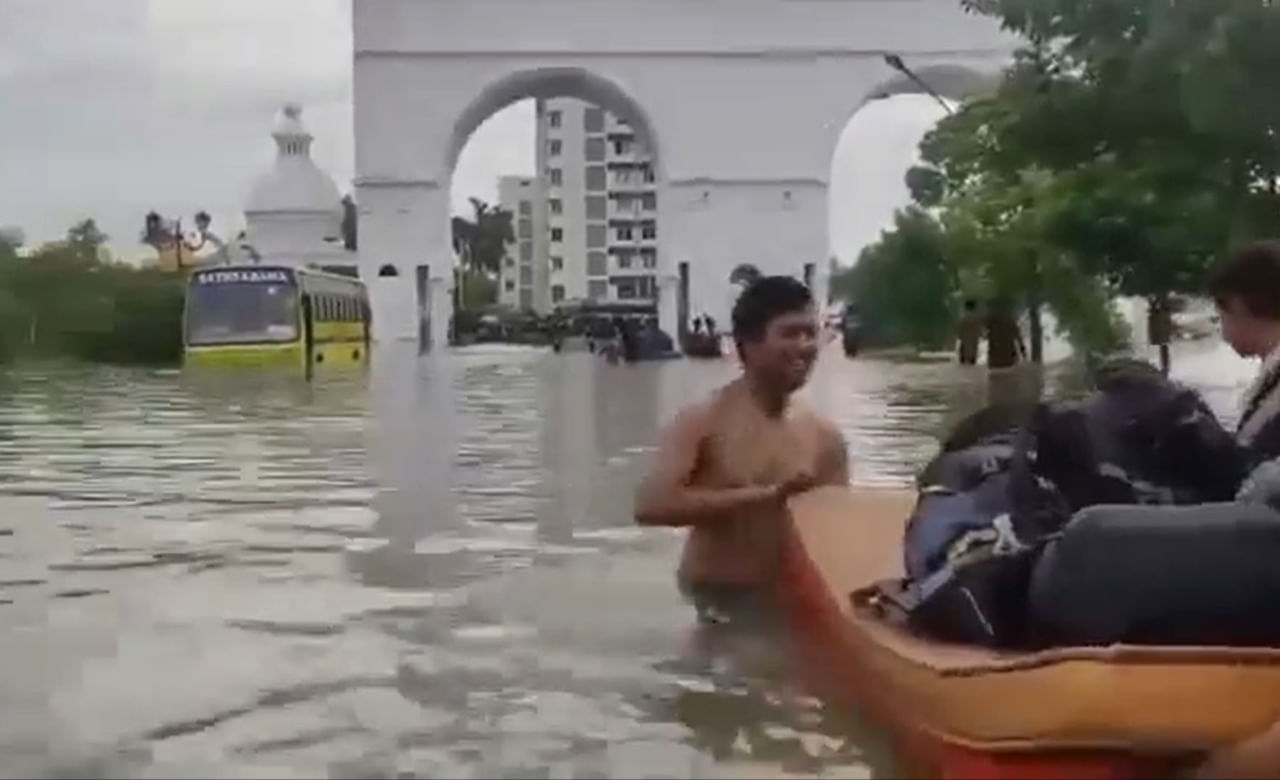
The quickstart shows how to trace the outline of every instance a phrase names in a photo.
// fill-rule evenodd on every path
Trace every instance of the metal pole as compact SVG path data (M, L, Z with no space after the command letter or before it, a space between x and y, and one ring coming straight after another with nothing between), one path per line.
M930 96L941 105L948 115L954 115L954 110L936 91L908 67L899 55L891 53L885 53L882 58L890 67L908 77Z

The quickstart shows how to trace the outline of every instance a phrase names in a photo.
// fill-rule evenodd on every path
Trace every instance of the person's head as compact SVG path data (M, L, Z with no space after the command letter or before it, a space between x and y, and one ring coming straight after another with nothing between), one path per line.
M1246 357L1265 356L1280 345L1280 240L1255 242L1235 252L1211 272L1206 286L1218 309L1224 340L1239 354Z
M803 283L789 276L767 276L756 279L747 286L738 298L732 311L732 331L746 373L788 392L798 389L807 379L817 354L817 319L810 291Z

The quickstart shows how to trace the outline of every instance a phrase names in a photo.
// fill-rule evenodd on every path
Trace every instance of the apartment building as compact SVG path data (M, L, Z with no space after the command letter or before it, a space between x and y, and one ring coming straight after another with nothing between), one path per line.
M653 300L657 295L657 190L651 154L630 126L621 119L589 103L571 98L557 98L537 101L537 162L545 202L540 210L545 213L546 265L548 271L545 303L552 306L565 300L582 299L612 302Z
M545 295L539 294L545 287L547 277L545 200L540 180L535 177L505 176L499 179L499 206L512 214L515 241L508 246L501 265L498 283L498 299L501 304L520 309L545 309Z

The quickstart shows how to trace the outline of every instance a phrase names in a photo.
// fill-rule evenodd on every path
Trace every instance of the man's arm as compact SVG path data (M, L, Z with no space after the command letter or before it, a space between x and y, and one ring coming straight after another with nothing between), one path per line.
M817 476L817 484L844 486L848 485L850 481L850 475L847 445L842 432L833 424L824 420L823 425L823 447L820 472Z
M638 488L635 503L635 518L638 525L684 527L731 518L740 510L780 502L784 497L784 491L777 486L750 486L734 488L698 488L690 484L696 470L708 428L710 408L703 405L681 412L662 434L653 470Z

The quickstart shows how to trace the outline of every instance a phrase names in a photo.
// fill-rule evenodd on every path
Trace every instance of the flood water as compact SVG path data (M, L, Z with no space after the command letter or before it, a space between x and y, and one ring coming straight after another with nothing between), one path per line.
M890 770L875 737L850 716L824 707L785 681L766 648L711 656L697 649L690 613L673 588L679 533L634 528L630 498L664 418L735 372L732 362L608 366L588 356L484 346L427 359L383 349L368 378L319 378L311 384L184 377L175 372L74 368L21 369L0 376L0 770L4 776L227 777L598 777L878 776ZM935 437L954 416L983 402L985 372L943 364L845 360L838 348L824 353L807 395L847 433L856 483L905 484L934 448ZM1227 418L1253 367L1202 341L1175 354L1175 374L1200 388Z

